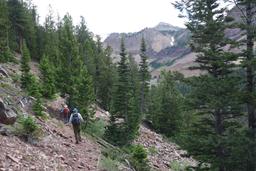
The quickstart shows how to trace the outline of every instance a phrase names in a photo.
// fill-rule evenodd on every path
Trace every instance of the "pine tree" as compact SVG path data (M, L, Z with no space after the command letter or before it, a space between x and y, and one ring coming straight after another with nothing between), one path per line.
M97 52L96 44L93 39L93 37L92 33L89 32L85 22L85 20L82 16L81 19L79 26L76 27L76 34L77 40L79 44L79 53L86 66L88 71L90 75L95 76L95 57ZM95 80L94 77L93 80ZM95 89L95 84L94 87Z
M108 47L104 50L102 58L102 64L100 67L101 73L98 80L99 84L97 98L102 108L108 111L110 110L111 103L112 99L113 89L113 85L117 76L115 63L114 65L112 61L111 54L112 50Z
M32 14L31 10L30 10L25 2L18 0L8 0L7 2L9 14L9 18L11 27L11 32L10 36L11 40L10 43L11 49L21 51L22 49L23 39L27 39L27 45L25 46L29 47L30 51L34 52L34 48L33 48L35 41L35 31ZM32 55L34 55L33 52Z
M83 64L81 59L79 55L79 51L77 42L74 33L74 27L73 25L71 16L68 14L64 16L63 21L63 25L62 23L59 33L60 31L60 41L59 39L60 45L59 43L60 49L59 47L60 53L60 59L59 64L58 64L60 68L58 69L57 74L56 80L60 89L62 93L63 94L67 94L72 95L73 87L78 81L79 76L81 71L81 68Z
M84 64L82 57L80 57L79 52L79 44L76 37L74 27L72 23L72 19L70 15L66 14L63 19L63 24L61 24L59 33L60 39L59 43L60 47L60 69L57 73L57 79L58 83L60 89L63 94L69 94L68 102L69 106L73 107L77 107L85 118L85 119L89 119L93 116L94 112L90 110L92 106L91 106L94 101L94 95L92 91L92 87L91 78L87 71L87 69Z
M42 101L41 98L42 98L40 86L38 85L40 85L37 79L34 75L31 74L31 79L30 84L27 90L28 90L28 95L33 96L36 100L35 99L34 103L32 107L33 111L36 116L42 117L44 116L43 111Z
M148 58L146 54L146 46L144 38L144 36L141 41L140 58L141 56L140 69L140 84L141 90L140 95L141 93L140 102L140 112L143 114L145 114L146 110L146 99L149 88L149 84L150 76L148 69Z
M127 104L128 104L129 88L130 88L128 80L129 74L128 62L127 55L124 43L124 39L122 38L121 42L120 51L120 56L121 58L118 64L118 79L117 86L116 84L117 89L115 93L115 97L113 107L114 113L118 113L119 117L123 118L128 115L127 114L128 109Z
M254 47L254 41L256 37L255 32L256 27L254 21L256 13L255 10L256 6L256 2L249 0L237 0L236 2L235 0L237 7L241 10L240 12L244 15L242 19L245 22L240 23L241 29L246 31L246 39L242 44L241 42L241 46L246 46L246 50L242 53L243 57L243 67L245 68L246 72L246 88L245 92L246 96L246 100L248 115L248 124L249 128L254 129L254 132L256 132L256 122L255 105L254 100L255 102L255 96L252 95L255 93L255 67L254 65L256 60L255 56Z
M181 94L177 91L175 83L174 76L172 73L168 72L169 73L161 73L161 78L162 78L158 86L157 85L156 93L153 97L153 107L151 113L152 123L154 128L158 131L168 136L171 136L178 132L181 124L180 122L181 120L181 109L182 99Z
M103 52L103 48L100 37L98 36L97 35L96 48L96 52L94 58L95 71L94 75L93 79L94 77L94 90L96 97L98 97L98 93L101 82L100 84L100 77L102 73L101 72L101 68L104 63L102 62L103 54L104 56Z
M36 6L31 3L33 2L23 2L23 7L25 10L25 16L24 16L26 20L25 20L26 22L24 26L24 39L28 40L27 41L27 45L31 53L31 57L35 59L40 59L36 51L36 30L39 24L38 16L37 13Z
M76 89L75 91L74 89L74 94L70 97L75 99L71 99L72 103L79 109L84 119L86 119L88 123L93 117L94 115L94 110L91 105L95 102L95 97L93 89L93 84L92 79L87 70L86 67L83 67L81 71L80 79L80 82L76 83L79 85L75 85Z
M50 61L55 67L54 73L55 71L56 73L60 66L59 66L61 61L59 55L60 55L59 48L59 38L57 33L56 24L54 20L54 14L52 9L50 5L49 7L49 11L45 19L44 28L44 45L40 48L44 48L43 53L49 57Z
M55 80L54 76L53 67L49 60L49 57L45 55L44 55L40 62L40 69L42 76L41 81L42 79L42 92L43 96L49 98L53 98L56 92L55 84Z
M130 92L128 104L128 114L126 124L127 139L128 143L133 142L131 141L135 139L138 134L139 127L142 119L142 114L140 111L140 88L139 75L139 71L138 66L132 55L129 54L128 58L129 62L129 74Z
M21 68L22 75L21 76L21 87L25 89L28 89L31 82L31 78L32 76L30 72L30 68L29 64L31 59L30 58L30 54L28 49L26 45L26 43L24 40L22 51Z
M234 123L235 119L240 112L240 107L237 93L238 89L237 79L235 79L234 70L235 66L234 61L236 61L238 55L224 50L224 47L233 42L225 36L224 32L228 25L225 21L225 8L220 7L219 1L215 0L189 0L176 3L176 6L184 12L189 21L186 25L192 34L192 40L191 47L194 52L198 53L196 61L199 65L198 67L193 67L207 72L207 74L198 77L194 83L193 98L194 101L193 106L199 116L199 121L197 121L192 130L190 138L192 138L189 142L187 147L189 152L193 155L195 155L198 160L204 163L210 163L210 170L217 170L221 171L230 170L226 163L230 156L228 155L229 143L226 138L227 131Z
M8 32L10 25L9 27L8 13L8 9L7 4L5 0L0 0L0 29L1 27L0 34L0 62L5 62L12 61L13 59L13 55L11 53L9 46L9 30Z
M248 151L246 163L247 163L246 169L247 171L252 170L256 170L256 162L255 164L256 156L256 150L255 146L256 134L256 113L255 111L256 107L255 102L256 98L255 93L256 84L255 79L256 78L255 71L256 70L255 65L256 60L255 47L255 42L256 36L255 32L256 28L255 22L256 10L256 2L251 0L234 0L235 5L240 11L242 17L241 19L241 23L236 23L245 33L245 40L239 42L239 49L244 49L241 54L242 58L242 66L245 71L245 76L244 80L245 84L243 93L244 95L244 101L247 107L248 123L248 129L249 127L248 134L249 140L246 145L247 145L247 151Z
M110 122L106 134L106 136L110 142L111 142L118 145L123 145L127 143L127 136L124 136L126 132L126 124L128 120L128 113L130 109L130 104L131 102L129 97L130 97L129 74L127 55L124 43L124 39L122 37L121 41L120 50L120 56L121 58L118 64L118 78L117 82L115 86L115 90L113 99L113 103L111 111Z
M109 141L117 145L123 145L131 143L136 136L137 135L141 118L139 107L139 86L138 69L137 65L131 56L127 59L127 55L124 43L124 38L121 39L120 54L121 59L118 64L117 70L118 76L117 81L114 85L114 91L113 102L111 110L110 123L106 132L106 136Z

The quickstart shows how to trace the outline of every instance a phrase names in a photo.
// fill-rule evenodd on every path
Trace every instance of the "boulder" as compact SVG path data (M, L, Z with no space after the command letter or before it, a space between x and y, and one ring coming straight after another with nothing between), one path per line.
M6 77L9 77L8 73L4 68L0 66L0 74Z
M14 124L17 118L17 115L15 111L10 108L9 109L5 103L4 103L3 99L0 98L0 123L6 124L9 125Z

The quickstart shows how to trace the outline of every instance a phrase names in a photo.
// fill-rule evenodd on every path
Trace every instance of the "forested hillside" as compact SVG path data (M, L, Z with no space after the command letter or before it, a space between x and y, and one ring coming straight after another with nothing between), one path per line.
M21 169L26 168L37 170L54 168L58 170L135 170L139 171L156 170L167 170L256 171L256 92L255 75L256 66L255 61L256 21L256 2L249 0L236 0L228 3L221 0L180 0L173 4L187 21L186 26L191 35L190 46L195 58L195 64L190 68L191 72L198 69L202 75L187 77L177 72L162 72L156 85L150 85L149 59L147 49L150 49L144 36L140 34L140 42L135 48L140 60L136 62L127 49L126 36L120 36L118 55L109 47L104 47L99 36L95 35L89 30L83 17L78 25L74 25L71 15L67 14L55 20L55 15L51 7L43 24L39 23L37 10L31 1L11 0L0 0L0 132L7 137L0 136L1 147L14 149L20 147L18 151L9 150L17 155L28 152L31 156L18 159L10 155L7 149L0 157L0 169L4 170L9 167L18 169L21 164ZM75 145L70 134L72 128L59 122L59 111L62 104L67 104L71 109L77 108L85 121L81 126L84 142ZM244 16L238 20L227 14L228 5L233 5ZM36 162L43 161L38 168L29 166L32 160ZM170 28L162 24L155 28L163 32ZM33 158L34 150L47 157ZM179 147L169 142L174 142L187 152L177 153ZM82 148L68 153L64 149L76 149L76 147ZM99 111L103 111L104 115L100 117L96 115ZM17 164L11 165L7 164L10 160ZM120 60L113 61L113 54ZM50 160L57 160L56 163L46 162ZM65 158L74 156L70 161ZM26 146L28 150L24 150L21 146ZM83 147L87 145L93 149ZM174 156L167 155L166 151ZM24 160L28 163L19 163ZM86 165L92 162L92 166ZM55 158L51 158L53 153Z

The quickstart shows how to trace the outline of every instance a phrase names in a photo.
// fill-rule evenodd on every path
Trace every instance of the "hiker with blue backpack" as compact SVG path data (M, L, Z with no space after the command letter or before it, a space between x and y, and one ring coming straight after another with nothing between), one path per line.
M74 108L70 117L69 123L72 123L75 136L76 143L77 145L80 141L81 143L82 138L81 140L80 129L81 122L84 122L84 120L81 115L76 108Z

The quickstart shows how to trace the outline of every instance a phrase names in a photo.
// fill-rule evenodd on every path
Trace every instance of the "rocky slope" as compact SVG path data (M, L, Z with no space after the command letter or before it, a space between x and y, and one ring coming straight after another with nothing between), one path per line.
M96 171L97 169L100 156L100 147L94 140L87 137L83 137L83 141L81 144L75 145L74 140L73 131L70 125L65 125L59 120L51 117L47 120L43 120L39 118L34 117L31 107L35 99L33 97L29 97L21 90L17 81L20 73L18 65L13 63L0 64L0 143L0 170L2 171L39 170L87 170ZM20 129L19 124L16 122L17 118L23 116L25 117L29 115L35 118L35 120L40 129L38 140L32 139L25 140L19 133ZM61 98L55 98L57 99L45 103L45 111L48 116L50 114L58 119L57 111L60 109L61 105L65 100ZM37 70L37 66L36 63L31 63L34 74Z
M172 171L173 165L179 165L180 168L184 168L187 166L196 166L197 162L194 159L187 155L186 151L182 150L177 144L173 143L172 143L166 139L161 135L155 132L150 129L145 125L141 125L139 130L139 134L138 138L134 141L134 144L139 144L141 145L147 150L149 163L151 168L156 171ZM102 119L106 121L109 121L109 116L110 116L108 112L98 108L96 112L96 117Z
M102 145L97 139L84 135L82 143L75 145L74 140L73 131L71 125L64 125L59 118L59 110L66 99L58 97L53 100L44 100L44 110L49 119L43 120L34 116L31 108L35 99L26 95L21 89L18 81L20 73L18 65L13 63L0 64L0 152L0 171L15 170L44 170L48 171L71 170L100 171L106 170L100 165ZM149 160L151 167L157 170L170 170L172 162L183 163L194 166L195 162L192 158L187 158L184 151L180 150L178 146L165 140L162 136L143 126L140 127L140 135L134 143L143 145L149 151ZM16 121L19 116L32 116L41 129L39 139L26 139L19 135L19 125ZM108 112L96 107L96 117L108 121L109 117ZM32 61L31 66L33 73L38 74L38 64ZM124 164L120 164L119 170L124 171L132 171ZM19 60L19 55L17 60Z
M44 135L41 140L37 142L33 145L25 142L21 139L15 136L6 136L0 135L0 171L15 170L57 170L88 170L95 171L97 170L100 153L100 149L98 145L92 140L88 139L87 137L83 137L83 142L77 145L74 144L73 136L73 132L70 126L59 126L63 123L54 119L45 121L36 120L43 130Z

